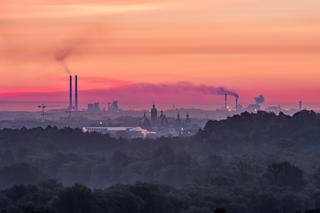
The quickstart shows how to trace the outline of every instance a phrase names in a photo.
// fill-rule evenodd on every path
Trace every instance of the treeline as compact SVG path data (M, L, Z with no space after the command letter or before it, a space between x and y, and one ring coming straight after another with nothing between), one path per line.
M78 184L71 187L65 187L53 180L48 180L37 185L15 186L5 190L0 191L0 213L77 213L81 212L100 213L195 213L211 213L244 212L267 213L281 212L290 213L298 213L301 211L296 211L299 204L295 203L300 200L290 200L290 197L284 194L282 200L278 200L270 195L261 194L261 195L252 194L247 198L246 202L251 202L250 209L244 209L244 205L230 202L229 198L224 198L215 193L208 193L208 190L190 187L184 189L178 190L166 185L147 183L137 183L133 185L118 185L105 189L98 189L94 190ZM302 211L306 213L319 213L320 209ZM228 206L223 208L220 206Z
M219 121L208 121L203 131L198 134L198 138L206 142L227 143L229 144L253 142L254 143L277 142L281 139L289 140L289 141L297 143L302 143L303 145L316 144L319 142L320 134L320 118L318 114L313 111L304 110L297 113L292 116L288 116L281 112L279 115L263 111L259 111L258 113L251 113L245 112L239 115L236 115L225 120Z
M81 212L96 213L159 213L216 212L223 212L223 209L213 207L219 205L212 200L204 205L193 200L193 194L184 194L184 192L176 190L168 186L157 184L138 183L134 185L118 185L105 189L93 190L81 185L76 185L65 188L54 180L50 180L37 185L19 186L15 186L9 189L0 192L1 199L0 204L1 212L20 213L77 213Z
M57 211L57 200L62 192L74 189L74 184L82 184L76 188L86 189L94 201L94 205L100 206L105 202L98 199L100 194L111 199L105 212L136 212L127 210L115 210L125 202L135 200L143 206L150 201L139 198L140 194L131 194L131 189L142 186L143 190L156 190L160 197L158 202L175 212L212 212L216 209L225 208L228 212L261 213L273 212L272 213L302 212L320 208L320 166L316 163L320 161L320 122L319 115L311 111L303 111L291 116L262 112L253 114L245 113L220 121L211 121L194 137L182 138L137 139L129 141L125 139L116 139L105 135L84 133L79 129L60 129L53 127L29 129L4 129L0 131L0 203L6 212L12 212L11 207L21 212L21 208L30 202L32 211ZM51 192L37 183L53 178L63 185L53 184L56 188ZM21 189L26 196L26 202L8 197L6 193ZM118 199L115 194L107 193L125 190L125 196ZM126 197L129 190L131 197ZM33 190L40 194L32 194ZM162 199L168 203L161 203Z

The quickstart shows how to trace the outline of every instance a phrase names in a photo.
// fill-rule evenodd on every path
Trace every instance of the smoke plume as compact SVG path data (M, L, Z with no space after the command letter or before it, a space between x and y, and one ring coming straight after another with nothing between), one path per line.
M133 94L140 95L138 94L149 95L171 95L194 94L217 95L224 95L226 94L230 96L237 97L238 99L239 95L236 92L226 89L223 87L217 87L201 84L196 84L189 82L177 82L179 83L165 84L139 83L135 84L131 84L119 87L112 88L104 90L104 95L115 94L120 96L123 94Z
M202 85L197 85L190 82L178 82L180 83L172 84L150 84L146 83L142 84L136 84L130 85L128 86L131 91L141 92L142 91L148 91L154 93L174 93L193 92L206 94L219 95L223 95L227 94L227 95L235 97L239 97L240 96L236 93L232 91L228 90L223 87L217 87L205 85L201 84Z
M260 95L254 98L257 105L259 105L265 102L265 100L264 96Z
M66 61L69 55L71 54L72 50L71 48L67 48L69 49L64 49L60 50L55 53L55 60L61 64L61 65L68 74L71 75L71 72L68 66Z

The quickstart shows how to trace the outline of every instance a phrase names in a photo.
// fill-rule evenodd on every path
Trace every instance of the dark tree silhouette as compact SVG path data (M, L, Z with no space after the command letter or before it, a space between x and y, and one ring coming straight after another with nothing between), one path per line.
M279 163L274 163L269 165L268 168L267 172L265 176L270 182L272 184L279 186L288 186L296 189L300 189L304 187L306 183L305 179L304 178L303 171L297 167L293 165L288 162L283 162Z

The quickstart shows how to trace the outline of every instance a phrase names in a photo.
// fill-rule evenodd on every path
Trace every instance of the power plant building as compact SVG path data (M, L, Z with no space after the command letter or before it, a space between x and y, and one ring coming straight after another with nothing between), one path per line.
M109 103L108 104L108 111L111 112L118 112L119 110L118 101L113 101Z
M100 103L98 102L94 103L92 103L88 104L88 108L87 111L90 112L100 112L101 111L100 107Z

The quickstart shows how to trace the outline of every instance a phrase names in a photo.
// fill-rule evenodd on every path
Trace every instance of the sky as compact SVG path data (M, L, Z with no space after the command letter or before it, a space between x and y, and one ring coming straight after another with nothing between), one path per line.
M80 103L83 109L88 102L100 101L104 105L116 98L124 108L144 109L155 103L163 108L180 107L193 107L209 109L223 105L223 98L218 94L212 94L196 91L179 92L163 89L153 90L149 87L135 91L132 86L151 84L159 89L167 86L175 88L183 82L197 86L221 87L239 94L242 105L253 102L253 97L262 94L266 97L267 104L289 107L297 106L298 100L303 100L308 107L320 107L320 1L314 0L179 0L0 0L0 110L36 110L36 106L41 103L56 104L66 107L68 100L68 74L65 70L64 64L68 66L71 73L79 75ZM62 53L64 61L57 60Z

